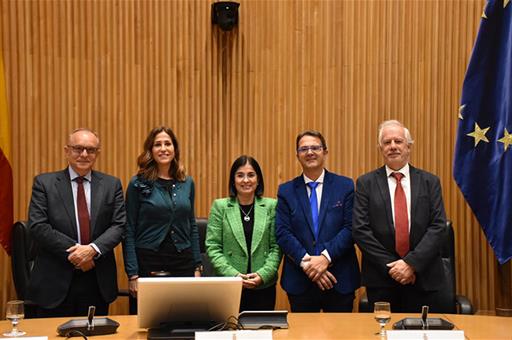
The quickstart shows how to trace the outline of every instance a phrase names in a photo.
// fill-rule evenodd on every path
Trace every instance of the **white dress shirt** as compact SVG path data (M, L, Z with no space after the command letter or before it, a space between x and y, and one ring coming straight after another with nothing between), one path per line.
M386 165L385 167L388 181L388 185L390 194L392 211L393 225L395 225L395 209L394 205L395 193L397 185L397 180L391 175L395 172L401 172L404 176L401 180L401 184L405 194L406 198L407 207L408 225L410 231L411 223L411 190L410 169L408 163L405 166L397 171L393 170Z
M317 182L318 184L316 188L317 199L318 207L318 212L320 212L321 200L322 199L323 185L325 174L325 170L323 170L320 176L315 181L309 178L305 175L303 175L303 176L308 194L308 198L312 197L311 196L311 189L308 184L308 183L313 182Z
M77 244L81 244L80 224L79 222L77 202L78 188L78 183L74 180L81 175L75 172L73 168L70 165L68 168L72 187L73 199L75 215L77 230ZM90 172L84 176L83 176L86 180L83 181L83 184L88 211L89 215L89 219L91 220L91 182L92 178L91 176L91 172ZM95 249L98 254L101 254L98 247L93 243L89 244ZM91 231L91 238L92 236L92 229Z
M318 207L318 212L320 216L320 211L323 189L323 185L325 174L325 169L323 169L321 175L315 180L308 178L304 173L303 175L309 199L311 196L311 189L308 184L310 182L317 182L318 184L315 190L316 190L317 199ZM331 263L331 258L327 250L325 249L320 253L323 255L328 259L329 263ZM306 253L305 257L310 255ZM301 267L302 265L303 261L302 263L301 261Z

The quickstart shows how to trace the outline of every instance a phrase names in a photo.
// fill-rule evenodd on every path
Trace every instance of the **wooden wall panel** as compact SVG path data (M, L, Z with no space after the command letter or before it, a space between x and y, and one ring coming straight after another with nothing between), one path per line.
M13 166L15 174L15 215L17 219L26 219L32 179L38 173L63 168L65 164L62 149L68 132L79 126L93 127L101 135L102 151L96 168L120 177L125 185L136 170L135 161L147 132L156 125L164 124L172 127L179 138L183 161L196 182L196 211L198 216L207 216L212 199L227 195L227 180L230 163L242 152L256 156L265 173L266 195L275 196L278 185L298 174L300 169L294 155L294 136L303 129L312 128L323 131L329 147L328 168L354 178L380 165L381 161L376 145L376 131L380 121L391 118L402 120L410 129L416 141L411 162L440 176L448 215L454 221L457 243L458 292L468 295L480 310L494 310L495 258L452 178L452 158L461 85L479 23L484 0L378 0L315 1L241 0L239 27L226 34L210 24L210 0L185 1L81 0L26 1L0 0L0 28L12 124ZM1 305L14 296L7 257L1 253ZM112 308L112 313L124 313L127 304L120 302ZM278 297L278 307L286 307L286 296L281 292ZM126 284L119 255L120 285Z

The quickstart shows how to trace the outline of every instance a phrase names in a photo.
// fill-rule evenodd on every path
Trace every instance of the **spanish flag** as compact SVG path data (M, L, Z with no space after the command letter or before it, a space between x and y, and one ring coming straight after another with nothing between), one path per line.
M11 233L13 222L13 181L11 165L9 161L10 153L10 128L7 103L7 97L2 54L0 49L0 243L9 255L11 250Z

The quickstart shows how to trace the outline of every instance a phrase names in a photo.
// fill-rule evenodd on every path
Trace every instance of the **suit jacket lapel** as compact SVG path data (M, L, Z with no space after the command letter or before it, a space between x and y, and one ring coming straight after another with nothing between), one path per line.
M102 177L97 174L94 170L91 175L91 200L90 205L91 205L90 228L90 234L92 239L95 226L98 215L98 213L100 206L103 202L104 190L102 184L101 186Z
M67 168L57 175L55 186L58 192L62 201L62 204L68 216L71 223L68 225L72 226L71 235L73 235L76 240L78 240L76 219L74 201L70 179L68 170Z
M410 178L411 200L411 216L409 216L410 222L410 228L409 237L411 241L411 245L415 242L412 242L414 234L413 222L416 211L416 207L419 194L419 175L417 169L409 165Z
M326 170L325 172L322 191L321 203L320 206L319 219L318 223L319 223L318 229L319 228L318 232L319 234L323 224L323 221L326 215L326 213L330 204L329 203L331 200L331 195L336 189L332 187L332 178L329 172Z
M244 250L246 255L248 255L247 243L246 241L242 223L238 202L236 200L232 200L229 204L228 202L227 216L228 222L235 237L240 246Z
M381 167L381 168L377 170L377 183L379 188L379 192L384 203L387 222L388 227L394 238L395 236L395 229L393 223L392 211L390 194L387 175L386 172L385 167Z
M310 204L308 194L306 189L306 185L302 176L300 176L295 179L295 186L296 196L297 196L303 211L304 215L312 233L314 236L314 230L311 212Z
M253 250L257 248L261 240L265 230L267 214L267 210L264 201L260 198L256 198L255 205L254 210L255 208L255 215L252 239L250 251L252 255Z

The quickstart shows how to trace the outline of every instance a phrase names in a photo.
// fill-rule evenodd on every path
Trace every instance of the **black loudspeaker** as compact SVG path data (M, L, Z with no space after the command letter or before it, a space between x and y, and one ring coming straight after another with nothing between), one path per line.
M117 329L120 325L118 322L108 318L94 318L95 308L94 306L89 307L88 319L77 319L68 321L62 325L58 326L57 331L60 336L70 337L79 336L84 336L104 335L116 333Z
M231 1L221 1L219 2L212 3L212 24L218 25L221 29L225 31L229 31L233 29L238 23L238 9L240 5L239 3Z

